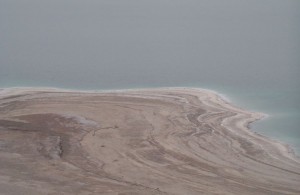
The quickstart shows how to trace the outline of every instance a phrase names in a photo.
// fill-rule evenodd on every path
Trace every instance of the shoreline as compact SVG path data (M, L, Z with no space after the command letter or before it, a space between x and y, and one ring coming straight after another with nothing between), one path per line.
M253 113L260 115L258 119L256 119L252 122L250 122L246 125L249 130L249 131L253 132L258 135L271 140L272 141L288 146L288 150L291 151L299 158L299 157L291 145L288 143L283 142L278 139L266 136L254 130L251 126L251 124L255 123L257 121L261 121L270 117L273 117L269 114L268 114L247 109L244 109L243 107L235 105L230 99L230 98L226 96L226 95L215 90L205 88L189 87L164 87L142 88L133 88L117 89L91 90L82 90L54 87L2 87L4 88L0 88L0 99L1 97L1 91L4 91L4 95L8 93L13 92L19 93L20 91L24 93L29 92L47 92L80 93L88 94L99 93L116 93L137 92L142 91L165 90L194 90L205 91L209 93L211 93L215 95L222 101L226 104L228 104L235 108L239 109L246 112Z
M17 159L25 166L20 171L26 170L30 173L25 178L35 183L39 189L46 189L45 194L57 192L56 190L72 194L65 186L54 186L47 182L51 178L60 178L62 182L67 182L71 189L77 189L79 185L73 182L68 183L70 176L85 184L81 187L83 195L91 190L95 193L128 194L221 194L300 194L300 189L298 183L300 176L300 160L288 145L272 139L258 133L249 128L252 123L263 118L265 114L245 110L236 106L231 102L223 98L215 91L206 89L182 87L112 90L96 90L88 91L53 88L12 88L0 89L0 136L7 138L0 142L0 147L5 144L4 153L0 151L0 159L4 159L1 165L7 167L2 174L12 176L14 168L20 166L10 159ZM33 194L44 194L36 191L26 184L14 184L22 188L33 190ZM35 174L44 179L43 185L32 179ZM0 178L0 184L10 185ZM30 168L33 161L37 170ZM16 175L13 177L20 178L24 176ZM7 164L12 164L11 170ZM62 175L68 175L65 179ZM93 186L89 184L97 182Z
M271 117L271 115L264 113L245 109L240 106L235 105L226 95L215 90L205 88L189 87L165 87L143 88L133 88L105 90L82 90L72 89L53 87L5 87L0 89L0 99L1 97L1 91L3 90L5 94L10 92L14 92L19 93L20 91L24 93L29 92L55 92L82 93L86 94L97 93L116 93L137 92L142 91L165 90L194 90L205 91L212 94L216 95L220 100L224 102L224 104L228 104L235 108L239 109L243 111L251 113L255 113L259 115L259 118L253 121L246 124L248 130L262 137L270 140L280 144L286 146L289 153L293 153L298 159L300 157L291 145L288 143L283 142L279 139L267 136L261 133L254 130L251 125L257 121L260 121Z

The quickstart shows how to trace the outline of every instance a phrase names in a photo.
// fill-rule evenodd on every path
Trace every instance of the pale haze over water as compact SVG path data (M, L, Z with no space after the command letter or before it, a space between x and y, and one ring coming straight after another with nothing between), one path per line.
M255 131L293 145L300 153L300 0L293 0L176 0L40 0L0 0L0 87L29 86L45 86L78 89L113 89L143 87L185 86L210 88L225 94L237 105L251 110L261 111L273 116L254 125Z

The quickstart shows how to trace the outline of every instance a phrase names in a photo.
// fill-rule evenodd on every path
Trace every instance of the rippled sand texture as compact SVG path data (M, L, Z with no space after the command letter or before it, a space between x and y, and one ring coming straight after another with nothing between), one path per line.
M1 90L0 98L0 194L113 194L123 195L148 194L186 194L190 195L209 194L254 194L300 194L300 163L287 146L271 140L248 130L247 125L260 118L261 114L248 112L232 106L213 93L205 90L180 88L162 89L137 90L96 93L35 89L19 89Z

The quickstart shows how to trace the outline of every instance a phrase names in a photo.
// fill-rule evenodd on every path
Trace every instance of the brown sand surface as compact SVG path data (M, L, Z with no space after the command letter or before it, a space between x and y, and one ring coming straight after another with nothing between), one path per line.
M253 113L233 106L211 91L189 88L171 88L98 92L65 91L56 89L12 88L0 91L0 194L26 195L55 194L97 194L120 195L176 194L180 195L219 194L255 195L264 194L300 194L300 161L287 146L276 141L271 140L248 129L249 124L262 117L261 113Z

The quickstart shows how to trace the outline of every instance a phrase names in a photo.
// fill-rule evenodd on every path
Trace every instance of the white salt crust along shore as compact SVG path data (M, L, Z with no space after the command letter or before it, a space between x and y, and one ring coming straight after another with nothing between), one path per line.
M51 193L78 194L300 194L300 161L287 145L260 135L249 130L249 124L264 117L264 114L246 111L233 105L213 91L194 88L166 88L96 91L79 91L50 88L8 88L0 90L0 131L2 139L0 141L0 175L0 193L15 194L47 194Z

